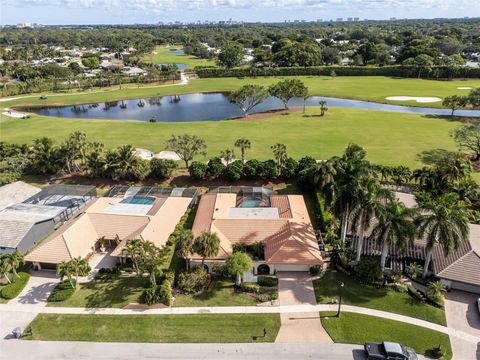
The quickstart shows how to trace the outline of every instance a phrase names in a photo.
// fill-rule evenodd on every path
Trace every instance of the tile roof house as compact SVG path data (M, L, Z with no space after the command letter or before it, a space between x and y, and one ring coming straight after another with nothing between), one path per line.
M262 272L274 273L276 271L308 271L310 266L323 264L322 258L304 200L302 195L270 195L261 205L248 203L253 199L241 196L234 192L228 193L208 193L202 196L197 210L197 214L192 229L194 236L198 236L203 232L211 232L217 234L220 240L220 250L217 256L206 260L207 265L225 261L227 257L231 255L235 244L252 245L258 243L264 243L264 259L253 261L254 267L253 272L257 273L261 266ZM188 259L190 263L197 264L202 260L195 254Z
M436 245L433 250L433 254L431 264L432 273L445 285L449 288L457 289L476 293L480 293L480 225L469 224L469 228L470 232L468 241L461 244L458 249L453 249L447 256L440 245ZM406 259L423 264L425 260L427 252L425 239L416 239L413 245L401 250L390 247L389 252L390 266L394 267ZM381 252L381 246L368 237L363 243L362 254L376 256L380 256ZM409 208L417 206L416 197L412 194L395 192L395 196ZM356 251L358 240L356 234L352 232L352 248ZM375 218L371 224L370 228L364 233L367 238L375 224Z
M78 214L49 236L24 258L28 261L32 261L37 268L53 268L62 261L67 261L77 257L86 257L94 251L99 238L103 237L115 247L110 255L121 257L123 248L129 239L140 239L153 242L157 247L161 247L167 242L168 238L183 215L194 199L190 196L169 196L163 197L147 196L131 196L127 194L123 197L104 197L96 198Z

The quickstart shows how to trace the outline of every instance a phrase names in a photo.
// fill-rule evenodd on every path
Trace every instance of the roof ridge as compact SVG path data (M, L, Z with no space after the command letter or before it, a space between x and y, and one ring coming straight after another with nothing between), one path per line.
M265 259L265 261L269 260L272 258L280 251L284 244L290 240L292 240L291 235L292 237L292 230L290 225L290 221L286 220L288 226L289 236L287 240L281 242L280 247L279 245L275 252L274 251L268 259ZM271 241L265 241L265 245L266 245ZM278 234L278 232L282 229L278 229L280 230L276 233L274 234Z

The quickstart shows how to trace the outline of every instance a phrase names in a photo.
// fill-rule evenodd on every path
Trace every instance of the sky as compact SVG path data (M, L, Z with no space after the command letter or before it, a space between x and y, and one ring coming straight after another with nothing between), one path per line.
M327 20L339 18L356 17L363 19L416 18L433 18L438 17L455 18L480 16L480 1L470 0L0 0L0 25L28 22L48 25L67 24L154 24L160 22L180 21L184 22L199 21L217 21L230 19L249 22L282 22L286 20Z

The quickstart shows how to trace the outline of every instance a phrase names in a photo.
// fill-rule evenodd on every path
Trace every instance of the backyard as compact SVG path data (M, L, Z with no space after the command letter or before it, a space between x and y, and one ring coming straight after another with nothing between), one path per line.
M344 287L342 291L342 302L345 304L376 309L413 317L428 321L442 325L446 325L445 313L442 309L429 305L423 303L413 298L406 293L402 293L386 288L379 288L363 284L336 270L328 270L322 278L314 281L314 285L317 302L320 304L331 303L332 299L339 299L340 284L344 282Z
M335 317L333 313L323 312L321 316L322 325L335 343L362 344L366 342L379 342L388 341L397 342L412 348L419 354L428 354L430 350L439 345L445 354L443 359L451 359L452 353L450 342L448 335L435 331L421 327L409 324L377 317L360 314L346 312L342 312L340 318Z
M30 325L32 330L32 335L25 338L35 340L80 341L115 342L146 342L169 343L237 343L274 342L280 326L280 318L278 314L239 314L161 315L73 315L39 314ZM267 332L264 337L264 328Z

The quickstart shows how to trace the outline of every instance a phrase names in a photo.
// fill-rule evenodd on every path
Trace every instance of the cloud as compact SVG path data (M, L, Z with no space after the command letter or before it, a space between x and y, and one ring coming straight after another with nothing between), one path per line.
M304 10L313 9L343 9L351 11L363 12L367 10L410 9L465 9L472 8L472 0L265 0L261 1L255 0L3 0L2 4L12 7L23 7L46 6L74 8L87 8L125 10L147 13L157 13L172 12L180 10L206 10L218 8L245 9L253 9L257 8L287 10L300 9Z

